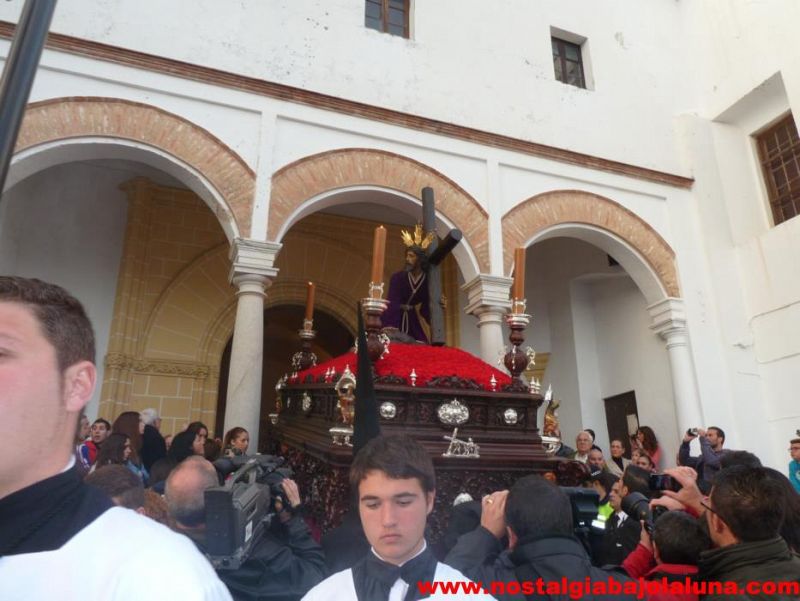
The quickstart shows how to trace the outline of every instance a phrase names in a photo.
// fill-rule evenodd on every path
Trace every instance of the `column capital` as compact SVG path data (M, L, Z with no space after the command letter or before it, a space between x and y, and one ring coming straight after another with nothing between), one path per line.
M669 342L676 339L687 339L686 317L684 303L683 299L670 297L647 307L651 318L651 323L650 328L663 339Z
M245 276L256 276L262 280L264 286L268 287L271 282L278 274L278 269L274 267L276 257L282 246L280 243L259 241L240 238L235 238L232 243L229 257L231 261L231 268L229 274L229 280L238 287L242 283L255 280L245 278Z
M468 314L474 314L479 316L488 312L493 313L505 314L510 310L511 306L509 295L513 279L505 277L485 274L480 274L462 286L462 290L466 293L468 298L465 310Z

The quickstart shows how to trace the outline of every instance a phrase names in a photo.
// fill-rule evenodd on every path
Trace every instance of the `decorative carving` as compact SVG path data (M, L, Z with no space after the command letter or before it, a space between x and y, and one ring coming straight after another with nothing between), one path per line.
M136 359L120 353L107 353L105 360L105 367L114 369L127 370L142 374L165 375L188 377L199 379L206 379L212 372L211 367L199 363L168 361L160 361L141 359Z
M561 434L557 410L560 406L560 402L556 400L550 400L545 412L544 421L542 431L542 435L561 439L560 438Z
M370 359L373 364L385 355L389 353L390 339L385 333L381 332L382 326L381 317L388 306L388 301L381 298L366 298L361 301L365 316L365 327L367 335L367 346Z
M298 334L301 340L301 350L297 352L292 356L291 361L292 368L296 371L303 371L317 365L317 356L311 350L311 346L316 334L312 327L312 320L305 320L303 329L299 330Z
M455 428L451 436L444 436L443 438L450 441L448 448L442 455L445 457L455 457L474 458L479 459L480 457L479 451L480 447L476 443L475 444L470 436L466 442L457 438L458 432L458 428Z
M379 410L380 416L385 419L389 420L394 419L397 413L397 409L395 404L389 401L385 401L380 405Z
M437 415L440 421L445 424L451 426L456 426L464 424L469 420L470 414L468 407L455 398L451 402L440 404L437 410Z
M426 386L433 388L446 388L466 390L482 390L482 387L472 379L462 378L455 375L450 376L442 376L433 378L427 382Z
M313 405L312 399L307 392L304 392L302 396L301 403L301 409L306 415L310 415Z
M352 447L353 428L348 425L344 426L335 426L330 428L329 431L331 435L333 444L339 446L345 446Z
M528 392L528 387L521 378L520 375L528 366L530 356L519 347L524 340L523 332L530 322L530 315L524 314L524 304L521 312L512 312L506 316L506 321L510 331L509 337L512 347L504 358L504 364L510 373L512 378L511 384L503 387L503 391L514 392ZM521 301L514 301L524 303L524 299Z
M354 393L356 386L356 378L347 365L345 371L341 376L334 387L334 389L338 396L337 408L339 409L342 421L346 426L350 426L353 422L355 409L355 397Z
M513 425L517 424L518 420L518 415L517 411L513 408L507 408L503 413L503 421L509 425Z

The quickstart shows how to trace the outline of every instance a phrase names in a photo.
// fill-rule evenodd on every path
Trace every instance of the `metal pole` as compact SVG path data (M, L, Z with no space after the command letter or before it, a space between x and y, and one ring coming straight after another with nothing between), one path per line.
M20 16L0 83L0 193L4 188L7 174L19 130L53 14L57 0L27 0Z

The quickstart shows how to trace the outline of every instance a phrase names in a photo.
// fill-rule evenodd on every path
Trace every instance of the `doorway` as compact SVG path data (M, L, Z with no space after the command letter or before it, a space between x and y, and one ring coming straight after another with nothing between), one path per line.
M635 391L630 391L604 399L605 411L608 431L609 441L617 439L623 441L625 448L625 457L631 459L631 436L635 436L639 426L639 422Z

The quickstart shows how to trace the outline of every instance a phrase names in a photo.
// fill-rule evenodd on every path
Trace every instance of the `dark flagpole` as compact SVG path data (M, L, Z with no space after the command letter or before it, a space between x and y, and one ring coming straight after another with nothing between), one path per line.
M381 435L377 404L372 373L372 364L369 358L361 304L359 302L357 306L358 314L358 336L357 373L355 395L355 413L353 427L353 456L370 440Z
M24 112L55 8L56 0L27 0L21 13L0 82L0 194L4 188L9 166Z

